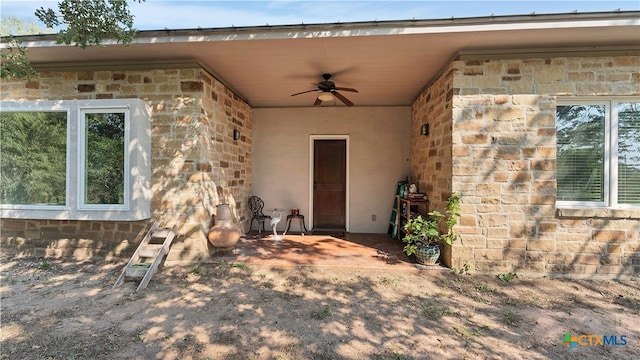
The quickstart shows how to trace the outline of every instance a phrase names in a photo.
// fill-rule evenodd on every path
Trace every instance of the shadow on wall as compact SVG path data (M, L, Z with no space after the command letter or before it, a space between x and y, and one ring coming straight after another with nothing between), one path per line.
M505 109L514 105L508 102L503 105L480 109L487 120L479 134L462 135L462 142L470 144L473 156L473 173L458 177L477 176L474 171L478 171L480 179L471 193L480 199L472 216L477 218L475 226L482 228L486 238L486 248L474 246L474 258L481 271L507 270L570 276L588 277L595 276L625 278L637 275L640 254L631 247L624 249L633 239L632 233L640 230L640 221L610 217L559 217L556 209L557 185L557 156L555 114L550 111L514 118L514 109ZM540 97L536 100L548 108L556 108L545 104L555 104L555 97ZM507 124L518 129L505 130ZM454 159L454 177L457 171ZM523 128L527 131L512 131ZM502 249L498 252L497 243Z

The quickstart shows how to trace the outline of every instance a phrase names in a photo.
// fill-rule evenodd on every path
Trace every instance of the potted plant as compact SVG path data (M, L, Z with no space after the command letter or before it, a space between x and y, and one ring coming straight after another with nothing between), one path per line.
M406 244L402 250L409 256L415 255L417 262L421 264L435 264L440 255L440 250L438 244L439 232L437 228L438 224L437 211L432 211L425 217L419 215L415 218L408 220L404 226L405 234L402 240Z
M444 243L451 245L458 237L453 228L457 223L457 219L460 214L460 194L453 193L448 199L446 205L446 209L444 214L437 210L429 212L426 217L419 215L415 218L411 219L404 225L405 235L402 240L406 244L403 250L408 256L415 254L418 263L428 265L432 265L436 263L440 255L439 243Z

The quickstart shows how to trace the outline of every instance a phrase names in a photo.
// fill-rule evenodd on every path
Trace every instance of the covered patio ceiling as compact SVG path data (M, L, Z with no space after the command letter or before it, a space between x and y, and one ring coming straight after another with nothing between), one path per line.
M358 106L409 106L423 88L436 78L447 63L456 58L468 59L494 57L517 58L540 56L593 54L640 55L640 12L608 12L601 13L530 15L419 20L225 28L141 31L133 44L126 46L107 41L104 47L80 48L55 44L55 35L26 36L21 38L30 48L28 54L33 64L41 69L92 69L176 67L199 63L254 108L293 107L307 107L314 103L316 92L292 97L291 94L313 89L323 73L331 73L337 86L356 88L358 93L343 93ZM325 103L321 106L345 106L337 101Z

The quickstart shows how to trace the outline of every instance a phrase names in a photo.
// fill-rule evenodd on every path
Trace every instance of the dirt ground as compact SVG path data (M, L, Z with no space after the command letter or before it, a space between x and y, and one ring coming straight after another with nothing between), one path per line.
M124 263L92 262L76 263L1 255L1 359L486 359L640 359L640 281L598 281L537 278L483 276L449 271L394 271L309 268L259 268L240 263L204 264L195 266L161 268L144 291L136 292L137 283L129 282L116 289L111 289ZM588 344L590 335L605 336L607 341L615 340L618 345L577 345L571 348L563 343L565 332Z

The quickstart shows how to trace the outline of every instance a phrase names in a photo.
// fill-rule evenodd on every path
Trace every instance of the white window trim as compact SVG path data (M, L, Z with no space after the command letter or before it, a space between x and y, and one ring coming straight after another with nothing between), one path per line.
M638 102L638 98L625 97L600 96L596 97L578 97L558 99L556 106L585 104L586 105L605 105L605 126L604 181L604 201L595 202L591 201L556 201L556 207L559 209L640 209L640 205L630 204L618 204L618 177L617 173L618 157L618 113L612 109L617 109L618 103L633 102Z
M4 111L67 111L67 133L66 206L20 205L0 204L0 217L5 218L75 220L136 221L150 218L151 188L151 139L150 110L147 104L139 99L106 99L102 100L24 101L1 101L0 108ZM84 114L98 111L125 111L125 148L127 152L125 159L125 199L123 205L96 205L84 204L84 181L83 177L84 155L82 150L85 139L83 132Z
M77 156L78 160L77 197L78 208L81 210L95 210L128 211L130 207L131 190L129 185L131 176L125 176L124 181L124 197L123 204L87 204L86 199L86 182L84 178L86 174L86 151L82 151L87 147L86 128L86 124L85 120L86 114L123 112L125 115L125 125L124 144L130 144L130 134L131 118L128 106L118 106L108 107L105 106L101 107L78 107L78 123L79 127ZM124 161L124 172L126 175L126 169L129 169L130 160L130 156L125 156Z

